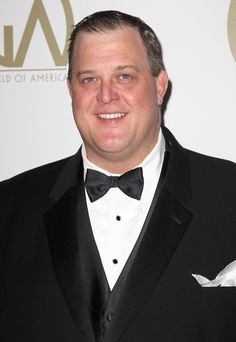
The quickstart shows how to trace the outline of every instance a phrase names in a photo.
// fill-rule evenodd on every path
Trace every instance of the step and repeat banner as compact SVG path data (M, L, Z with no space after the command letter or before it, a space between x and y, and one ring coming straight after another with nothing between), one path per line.
M125 1L103 0L97 1L93 0L27 0L23 1L9 0L0 2L0 159L0 180L8 178L28 169L74 154L81 144L81 139L74 124L66 82L67 68L67 39L73 25L85 16L95 11L109 9L116 9L141 17L155 30L162 44L164 59L171 83L171 92L164 116L165 123L184 146L202 153L236 161L236 0L181 0L177 1L169 0Z

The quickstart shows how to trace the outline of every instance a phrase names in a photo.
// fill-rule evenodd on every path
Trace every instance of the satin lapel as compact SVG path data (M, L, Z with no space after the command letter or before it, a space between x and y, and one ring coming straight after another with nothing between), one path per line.
M190 176L188 163L183 152L174 139L167 130L165 137L171 147L170 158L163 186L160 192L156 193L157 199L155 204L151 209L145 231L135 258L126 281L126 283L115 313L111 322L111 325L104 342L116 341L132 321L140 308L151 295L153 290L157 287L159 282L176 250L192 218L192 214L180 203L191 198Z
M127 281L116 312L109 331L104 342L112 341L116 341L125 329L131 322L137 312L148 298L157 284L167 267L183 235L191 220L192 216L186 209L171 196L168 192L162 191L159 197L157 205L151 217L146 231L127 279Z
M79 174L79 183L73 185L58 199L54 205L44 216L52 259L53 264L56 277L66 303L77 326L87 338L88 342L94 342L94 337L82 283L80 265L78 241L78 219L77 215L78 195L81 197L81 184L83 180L82 172L77 170ZM79 220L79 224L87 224L85 216L83 221ZM56 190L52 190L57 194L58 198L58 185ZM59 183L63 183L61 179ZM86 205L84 201L83 205Z

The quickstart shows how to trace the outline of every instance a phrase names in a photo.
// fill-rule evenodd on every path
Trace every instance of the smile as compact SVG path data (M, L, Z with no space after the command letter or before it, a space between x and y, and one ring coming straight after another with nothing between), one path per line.
M107 113L105 114L101 114L97 115L99 116L99 118L103 119L107 119L107 120L111 119L115 119L124 117L125 115L125 113Z

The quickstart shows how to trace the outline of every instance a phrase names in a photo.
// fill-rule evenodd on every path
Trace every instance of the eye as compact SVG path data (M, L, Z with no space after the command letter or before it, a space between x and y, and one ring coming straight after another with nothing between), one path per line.
M131 78L132 77L128 74L121 74L119 77L121 80L126 81L130 80Z
M82 81L82 83L88 84L92 84L92 83L96 82L96 77L91 76L84 78Z

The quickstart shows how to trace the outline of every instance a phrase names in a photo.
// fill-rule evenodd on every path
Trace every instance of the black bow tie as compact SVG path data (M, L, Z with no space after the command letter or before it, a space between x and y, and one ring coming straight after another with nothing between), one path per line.
M85 180L85 186L89 197L91 202L93 202L105 195L111 187L117 187L127 195L135 199L140 200L143 188L143 179L142 168L140 167L129 171L120 176L108 176L100 172L91 169L87 169L87 172Z

